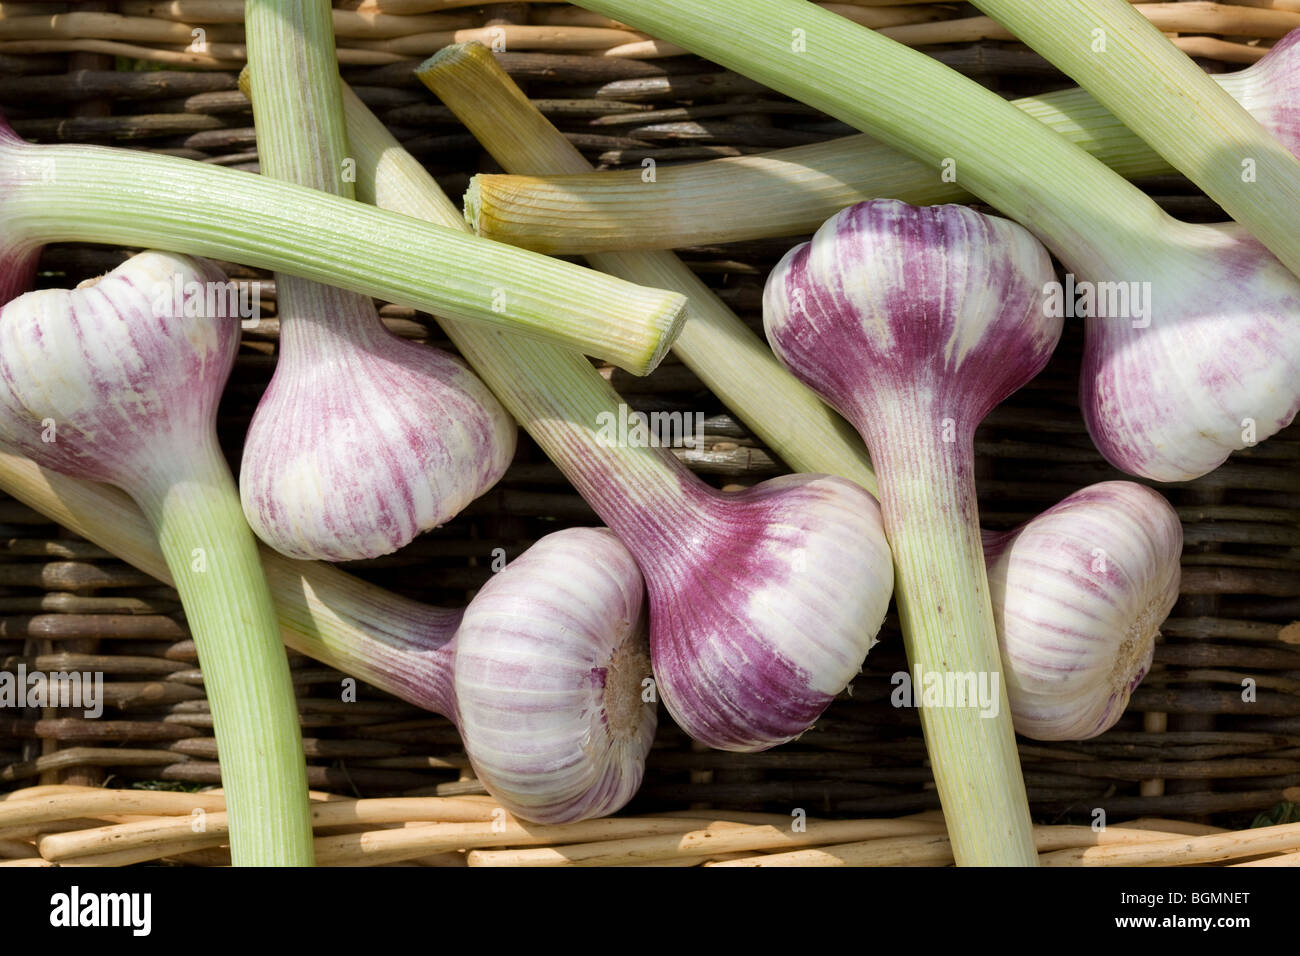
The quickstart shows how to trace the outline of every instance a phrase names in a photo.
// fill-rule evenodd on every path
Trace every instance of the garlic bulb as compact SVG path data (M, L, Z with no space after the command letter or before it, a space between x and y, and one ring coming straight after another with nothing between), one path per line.
M491 579L468 606L456 635L454 683L458 724L477 775L513 814L541 822L565 822L606 815L620 809L637 791L656 727L642 577L632 556L610 530L578 528L548 534Z
M794 247L774 268L764 290L764 329L781 364L843 414L866 441L879 481L880 510L895 565L896 600L911 668L993 685L995 699L986 711L964 698L921 710L922 725L958 863L1027 865L1037 860L1013 731L998 673L999 656L981 546L974 478L973 433L987 412L1044 368L1061 332L1062 320L1044 309L1045 288L1054 276L1045 247L1020 225L957 205L915 207L891 199L853 204L822 224L811 241Z
M1271 46L1265 56L1245 69L1222 79L1223 84L1246 110L1252 114L1273 136L1294 154L1300 154L1300 28L1292 30Z
M160 482L213 452L216 408L239 342L239 324L233 313L208 309L208 290L224 290L226 278L210 261L145 251L104 276L85 281L73 290L49 289L29 293L7 305L0 331L0 437L11 447L60 472L122 486L133 491L136 486Z
M453 517L501 477L515 452L516 424L467 366L444 352L403 340L385 329L370 297L279 271L276 278L281 339L276 373L251 423L244 454L241 493L249 523L264 541L288 556L332 560L366 559L388 554ZM244 78L258 134L260 173L352 200L354 178L344 172L355 163L344 128L329 3L283 3L251 1L245 10L248 66ZM463 288L468 276L458 270L448 274ZM504 314L504 289L492 307Z
M1178 598L1182 530L1176 513L1160 494L1129 481L1109 481L1081 489L1019 528L1003 534L985 533L985 553L1008 695L1016 731L1038 740L1081 740L1099 735L1114 725L1151 665L1158 629Z
M548 534L491 577L465 609L432 607L374 588L327 566L268 561L272 586L282 595L281 606L296 607L305 584L316 596L332 595L331 615L312 609L320 633L285 635L295 649L455 723L475 773L504 808L520 818L543 823L575 822L619 811L638 789L658 719L649 656L643 579L630 553L608 529L574 528Z
M259 538L290 557L343 561L376 557L399 549L421 532L443 524L498 481L513 457L517 426L483 384L463 363L445 352L403 340L384 328L369 298L285 276L281 278L281 350L276 372L254 415L244 449L240 485L245 514Z
M252 535L242 517L232 475L218 445L215 425L218 402L235 358L240 331L230 283L210 262L148 251L73 290L44 290L21 296L0 309L0 442L59 473L118 486L136 500L149 520L181 598L203 671L230 809L233 858L238 865L309 865L314 853L304 763L295 699L274 608Z
M717 493L686 473L678 485L666 485L658 494L679 499L674 510L660 503L629 502L620 515L609 498L588 497L608 510L644 570L649 595L652 661L664 704L676 723L693 738L719 750L760 751L789 741L804 733L859 672L887 611L895 578L876 500L854 483L835 477L802 474L782 476L732 494Z
M1087 340L1080 380L1080 400L1085 422L1098 449L1116 468L1159 481L1188 481L1216 469L1232 451L1261 442L1293 421L1300 405L1300 281L1236 223L1216 225L1175 224L1153 245L1152 263L1132 273L1142 280L1100 283L1123 294L1099 294L1086 319ZM1099 266L1080 271L1092 276L1123 274ZM1179 254L1159 258L1153 249L1166 243ZM1127 310L1116 308L1113 300L1129 303Z

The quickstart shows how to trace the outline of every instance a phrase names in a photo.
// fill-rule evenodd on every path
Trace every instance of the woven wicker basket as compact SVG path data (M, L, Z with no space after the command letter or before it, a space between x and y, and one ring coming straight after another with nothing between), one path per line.
M1295 425L1197 481L1160 487L1182 517L1186 542L1181 599L1164 627L1152 670L1114 730L1085 743L1022 743L1021 755L1032 808L1039 823L1089 823L1098 807L1115 819L1150 816L1242 828L1300 784L1300 575L1300 425ZM472 5L452 0L346 0L335 19L344 78L455 197L472 173L494 168L462 126L415 81L410 67L448 42L475 37L506 45L499 61L593 162L606 169L746 153L844 136L848 128L697 58L561 3ZM56 785L115 786L150 780L188 789L220 782L210 716L176 594L11 499L0 500L0 668L103 670L108 709L98 721L69 712L0 711L0 790ZM255 141L249 104L235 85L243 54L240 0L5 3L0 3L0 109L29 140L109 143L255 170ZM905 666L896 620L891 616L861 678L799 742L760 755L721 753L696 747L664 717L632 815L701 808L742 820L744 811L836 817L888 817L937 809L915 711L889 707L889 675ZM297 656L293 660L313 788L348 797L482 795L450 723L366 687L355 704L339 700L343 675ZM596 523L593 512L527 438L504 481L455 520L387 558L347 565L349 572L431 603L462 603L487 576L494 547L512 556L558 527ZM1048 370L989 417L976 438L984 526L1010 528L1087 483L1121 477L1090 445L1075 400L1081 331L1071 326ZM1001 93L1020 95L1068 85L1052 68L965 4L878 5L862 0L834 8L922 49ZM789 470L672 357L645 380L613 372L613 381L635 409L706 413L708 451L690 466L716 485L745 486ZM1276 37L1300 25L1300 5L1165 3L1141 7L1210 71L1254 61ZM263 273L231 265L232 275L263 278L264 320L246 336L219 415L223 447L236 463L245 429L275 362L274 287ZM763 278L792 240L679 250L682 257L739 315L757 326ZM66 286L117 265L129 251L64 243L45 248L40 284ZM1141 184L1166 208L1182 218L1206 221L1225 217L1182 178L1166 177ZM390 306L381 313L402 336L450 348L430 317ZM1256 699L1243 701L1244 679L1255 681Z

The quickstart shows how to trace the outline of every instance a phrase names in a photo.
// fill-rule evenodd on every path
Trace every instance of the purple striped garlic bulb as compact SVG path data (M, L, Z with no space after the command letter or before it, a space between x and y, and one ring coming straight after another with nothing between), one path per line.
M623 807L639 787L658 718L651 678L643 579L631 554L609 529L577 528L548 534L486 583L467 608L456 635L454 676L457 722L477 775L512 814L548 824L605 816Z
M44 466L69 475L117 485L150 502L165 490L165 479L187 472L197 462L224 472L214 428L217 404L234 360L241 329L232 311L222 311L229 298L220 296L216 309L207 309L207 290L226 290L226 276L208 260L151 251L138 254L108 274L85 281L72 290L51 289L32 292L8 310L0 330L0 406L0 437L11 447Z
M716 749L752 752L783 744L803 734L857 675L883 621L893 587L893 569L876 501L858 485L837 477L802 474L781 476L736 493L720 494L686 473L678 486L664 491L681 502L674 511L655 507L633 515L612 515L613 522L640 562L649 592L652 662L659 691L670 715L691 737Z
M460 360L443 351L401 339L382 325L370 299L330 287L295 281L294 309L281 315L281 349L276 372L255 413L246 440L240 478L241 497L249 523L263 541L289 557L343 561L378 557L406 545L418 534L445 523L499 480L513 457L517 426L484 384Z
M1080 399L1085 422L1098 449L1113 465L1131 474L1165 482L1191 480L1216 469L1233 451L1257 444L1288 425L1300 409L1300 281L1241 227L1231 223L1216 225L1181 225L1179 235L1164 238L1179 248L1179 258L1151 256L1152 263L1135 271L1098 266L1089 275L1138 276L1108 284L1129 294L1106 301L1129 300L1129 309L1103 307L1124 314L1086 317L1087 340L1081 374Z
M1128 481L1109 481L1083 488L1015 530L1001 534L985 532L984 545L1003 666L1014 725L1019 734L1038 740L1084 740L1103 733L1116 723L1151 664L1159 628L1179 596L1182 529L1176 513L1159 493Z
M1294 154L1300 155L1300 28L1296 28L1275 43L1263 58L1245 69L1221 78L1223 85L1273 136Z
M493 576L463 611L433 607L381 592L364 585L350 587L359 602L350 608L346 631L353 637L296 643L295 648L418 706L447 717L456 725L475 773L506 810L523 819L544 823L566 823L607 815L622 808L639 787L657 723L648 648L644 582L634 559L613 533L603 528L572 528L546 535ZM341 591L347 579L332 569Z
M1026 865L1036 860L1028 807L1006 698L982 552L974 476L974 430L989 411L1042 370L1056 344L1063 322L1045 309L1045 287L1054 278L1048 251L1022 226L957 205L915 207L891 199L853 204L825 222L810 241L795 247L771 271L764 292L764 327L774 352L786 368L845 416L864 438L877 473L881 515L894 561L897 605L912 671L941 675L948 684L988 687L983 707L964 695L941 706L922 706L920 718L958 864Z

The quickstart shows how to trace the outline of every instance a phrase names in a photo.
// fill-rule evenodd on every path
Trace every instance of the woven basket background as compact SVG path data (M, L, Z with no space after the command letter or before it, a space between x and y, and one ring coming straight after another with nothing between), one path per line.
M1117 728L1084 744L1022 742L1021 753L1032 806L1040 822L1088 821L1096 807L1118 817L1157 815L1243 825L1300 780L1300 635L1283 627L1300 618L1300 425L1295 425L1194 483L1160 486L1182 518L1186 540L1181 598L1165 626L1152 669ZM52 782L214 784L220 779L201 678L175 593L5 497L0 500L0 668L103 670L109 707L98 721L69 712L0 711L0 790ZM764 755L722 754L691 744L665 714L633 812L694 806L860 816L889 815L937 807L915 712L889 706L890 675L906 666L892 613L860 679L800 741ZM841 124L692 56L633 57L511 48L500 61L584 153L604 169L732 155L828 139L851 132ZM33 53L7 37L0 18L0 107L20 134L37 141L95 142L165 152L243 169L257 169L251 110L236 88L237 63L214 61L176 69L188 57L176 43L135 43L170 61L163 72L141 72L101 41L54 34ZM450 723L363 685L358 702L341 701L342 674L293 655L312 786L354 796L479 792ZM487 577L494 547L515 556L540 536L564 526L595 523L594 514L522 433L518 458L502 482L455 520L390 557L348 565L348 570L400 593L432 603L462 604ZM1074 399L1082 331L1074 325L1045 373L991 415L977 436L979 490L985 527L1010 528L1085 484L1121 476L1092 449ZM355 57L342 75L456 197L474 172L496 169L468 134L410 73L433 48ZM789 470L672 357L646 380L613 372L613 382L637 410L706 412L709 452L691 467L718 486L746 486ZM274 288L265 274L231 265L232 275L263 278L264 319L246 337L219 416L223 445L237 464L243 434L275 363ZM794 238L680 250L682 256L744 319L758 327L763 279ZM922 48L1002 94L1020 95L1069 85L1046 62L1012 41L984 40ZM115 248L62 244L46 248L39 284L66 286L113 267L130 253ZM1182 178L1170 176L1142 184L1166 209L1183 218L1213 222L1223 214ZM525 24L561 15L562 5L517 3L455 9L464 25ZM1199 59L1212 72L1237 68L1274 36L1225 34L1207 48L1235 61ZM429 316L389 306L382 315L403 336L451 348ZM119 4L0 4L3 19L35 10L114 11ZM937 18L975 16L969 5L950 4L932 11ZM213 25L213 39L236 46L240 26ZM1242 700L1245 678L1256 681L1256 700Z

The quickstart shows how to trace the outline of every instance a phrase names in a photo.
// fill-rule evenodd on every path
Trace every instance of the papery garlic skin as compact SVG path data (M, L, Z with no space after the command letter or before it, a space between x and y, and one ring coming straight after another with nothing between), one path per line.
M0 325L0 405L0 440L44 465L69 475L135 488L169 471L175 462L193 459L196 443L206 442L214 428L218 401L241 337L238 318L204 308L200 319L173 312L176 288L201 294L226 282L226 276L209 261L151 251L140 253L105 276L85 281L74 289L38 290L22 298L22 307L7 310ZM229 300L215 296L218 307Z
M1044 286L1055 278L1046 249L1018 224L956 205L916 207L894 200L874 200L853 205L825 222L811 241L793 247L771 272L764 291L764 330L781 362L855 425L873 451L907 441L898 428L937 432L944 418L951 419L953 433L970 431L995 406L1041 370L1059 339L1063 319L1046 314ZM899 421L884 422L878 410L901 409Z
M698 529L705 537L641 563L650 592L653 666L663 701L675 722L693 738L717 749L753 752L783 744L805 732L857 674L880 629L893 589L893 567L876 500L854 483L835 477L800 474L771 479L739 493L699 495L692 505L702 513Z
M1155 640L1179 593L1182 531L1178 516L1161 495L1134 482L1109 481L1081 489L1013 532L985 535L988 574L1009 700L1016 731L1036 740L1084 740L1105 732L1119 720L1133 691L1151 667Z
M1241 71L1221 78L1221 82L1245 109L1249 112L1280 142L1294 154L1300 155L1300 28L1292 30L1274 44L1263 58Z
M0 306L32 289L40 255L40 248L36 249L0 249Z
M1234 224L1181 226L1176 237L1181 258L1125 277L1148 283L1149 316L1087 317L1087 340L1080 381L1080 399L1084 418L1096 446L1111 464L1131 474L1165 482L1192 480L1217 468L1234 451L1260 442L1291 423L1300 406L1300 283L1264 247Z
M514 455L517 427L487 388L463 363L446 352L403 340L382 326L370 300L329 287L298 282L299 310L309 309L313 317L282 318L282 348L276 372L254 415L245 446L239 487L246 515L257 536L287 557L336 561L367 559L387 554L409 543L417 534L445 523L499 480Z
M639 787L656 727L656 698L651 677L643 580L635 560L609 529L575 528L547 535L487 582L467 608L455 638L454 682L458 725L476 774L511 814L542 823L570 822L606 815L623 807Z

